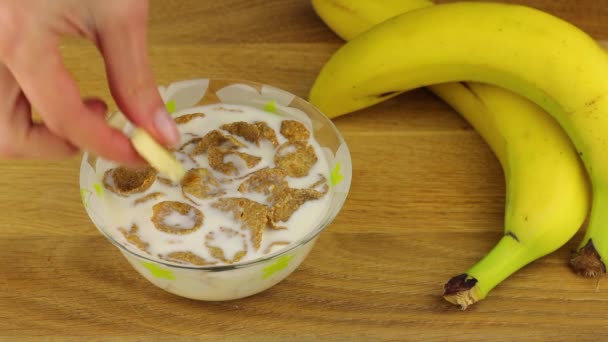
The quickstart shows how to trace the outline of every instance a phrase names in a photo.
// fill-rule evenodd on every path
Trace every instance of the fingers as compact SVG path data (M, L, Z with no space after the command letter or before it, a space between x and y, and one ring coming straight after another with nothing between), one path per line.
M105 11L100 11L96 18L99 42L101 51L104 57L109 82L112 94L122 112L138 126L142 127L161 143L167 146L174 146L179 143L179 134L175 123L166 111L158 90L150 65L147 53L146 38L147 12L147 2L140 0L105 1Z
M10 72L4 65L0 64L0 91L3 95L0 99L0 157L16 159L43 159L47 160L58 159L70 156L78 152L77 148L64 139L53 134L45 125L32 123L30 105Z
M84 104L92 113L104 118L106 113L108 109L106 104L103 100L95 98L88 98L84 100Z
M139 157L127 138L120 132L109 127L102 116L94 114L100 103L92 104L92 109L83 103L77 85L61 61L57 45L49 41L30 48L31 55L15 60L11 60L8 66L17 81L31 102L39 111L42 118L48 128L48 133L41 129L34 130L40 135L48 138L51 134L66 140L82 149L93 152L103 158L113 160L119 163L128 164L140 161Z
M106 104L103 100L96 98L88 98L84 100L84 104L91 112L91 113L96 115L105 120L106 120L106 116L108 108ZM137 157L133 160L128 161L123 163L123 165L128 166L134 167L143 166L147 164L147 163L141 156L137 155Z

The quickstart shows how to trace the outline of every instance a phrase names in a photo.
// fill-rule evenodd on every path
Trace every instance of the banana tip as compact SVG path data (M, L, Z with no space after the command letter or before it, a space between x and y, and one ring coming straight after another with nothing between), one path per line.
M460 306L462 310L466 310L467 307L477 302L481 299L480 293L477 284L477 279L466 274L461 274L450 279L444 286L444 291L443 298L450 303Z
M571 259L570 262L572 269L579 275L590 278L596 278L606 273L606 268L604 263L602 262L601 257L594 246L592 240L589 240L586 245L578 250Z

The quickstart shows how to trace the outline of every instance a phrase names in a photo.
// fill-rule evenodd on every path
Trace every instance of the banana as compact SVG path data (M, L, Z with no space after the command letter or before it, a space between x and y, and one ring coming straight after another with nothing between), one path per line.
M496 155L503 168L506 182L505 235L488 255L462 275L452 278L445 286L444 298L465 308L469 305L486 297L493 288L513 273L532 261L552 252L569 241L582 224L589 209L590 191L586 173L568 137L554 119L535 104L502 88L480 83L448 83L429 86L431 90L455 109L478 131ZM347 40L394 16L404 12L404 8L414 9L431 6L429 1L379 1L311 0L316 12L338 35Z
M348 40L369 29L376 24L380 23L393 16L421 8L433 5L433 2L428 0L380 0L376 1L366 0L312 0L311 3L315 11L330 29L343 39Z
M135 128L132 132L130 139L136 151L153 167L159 172L175 183L179 183L185 175L186 171L182 164L175 158L173 154L166 149L153 139L146 131L141 128Z
M179 183L186 173L184 166L174 157L174 155L157 142L143 129L132 125L123 114L119 112L115 112L107 120L110 126L117 129L126 131L134 148L140 155L145 160L160 173L164 175L173 182Z

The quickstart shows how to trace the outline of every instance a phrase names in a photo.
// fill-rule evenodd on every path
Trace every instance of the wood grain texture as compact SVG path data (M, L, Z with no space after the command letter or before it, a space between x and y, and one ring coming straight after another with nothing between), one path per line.
M461 118L425 90L415 90L387 102L335 120L351 149L354 171L352 190L343 211L324 233L303 265L283 282L261 294L238 301L215 303L198 302L174 296L154 287L134 272L116 249L99 234L82 209L78 189L79 158L56 162L24 161L0 161L0 273L0 336L24 337L42 335L59 339L85 337L100 341L115 337L139 337L150 340L186 335L215 339L219 337L265 341L304 340L467 340L595 340L606 332L608 295L603 282L596 292L596 282L576 277L565 264L583 232L558 251L526 267L502 284L485 300L463 312L440 299L444 281L464 271L485 254L502 234L504 197L503 173L496 159L475 131ZM228 0L224 1L152 0L150 24L150 54L159 84L196 77L231 77L269 83L305 97L320 67L342 43L314 14L307 0ZM608 39L608 8L603 1L524 0L511 2L532 5L573 22L598 39ZM62 47L66 63L78 81L84 95L100 96L111 103L101 58L90 44L66 39Z

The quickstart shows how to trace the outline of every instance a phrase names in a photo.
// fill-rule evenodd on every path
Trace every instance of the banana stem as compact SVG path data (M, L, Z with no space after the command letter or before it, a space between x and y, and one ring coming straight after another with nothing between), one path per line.
M588 228L576 254L571 260L570 263L574 271L580 275L593 278L602 276L606 274L606 266L608 259L608 221L608 212L602 209L608 205L608 192L602 189L596 189L593 200L593 206L589 220Z
M484 299L491 290L509 276L533 260L533 255L528 251L535 246L527 246L521 242L514 236L509 234L502 237L498 243L487 255L464 274L454 277L448 281L444 287L444 299L454 304L460 305L464 311L469 305Z

